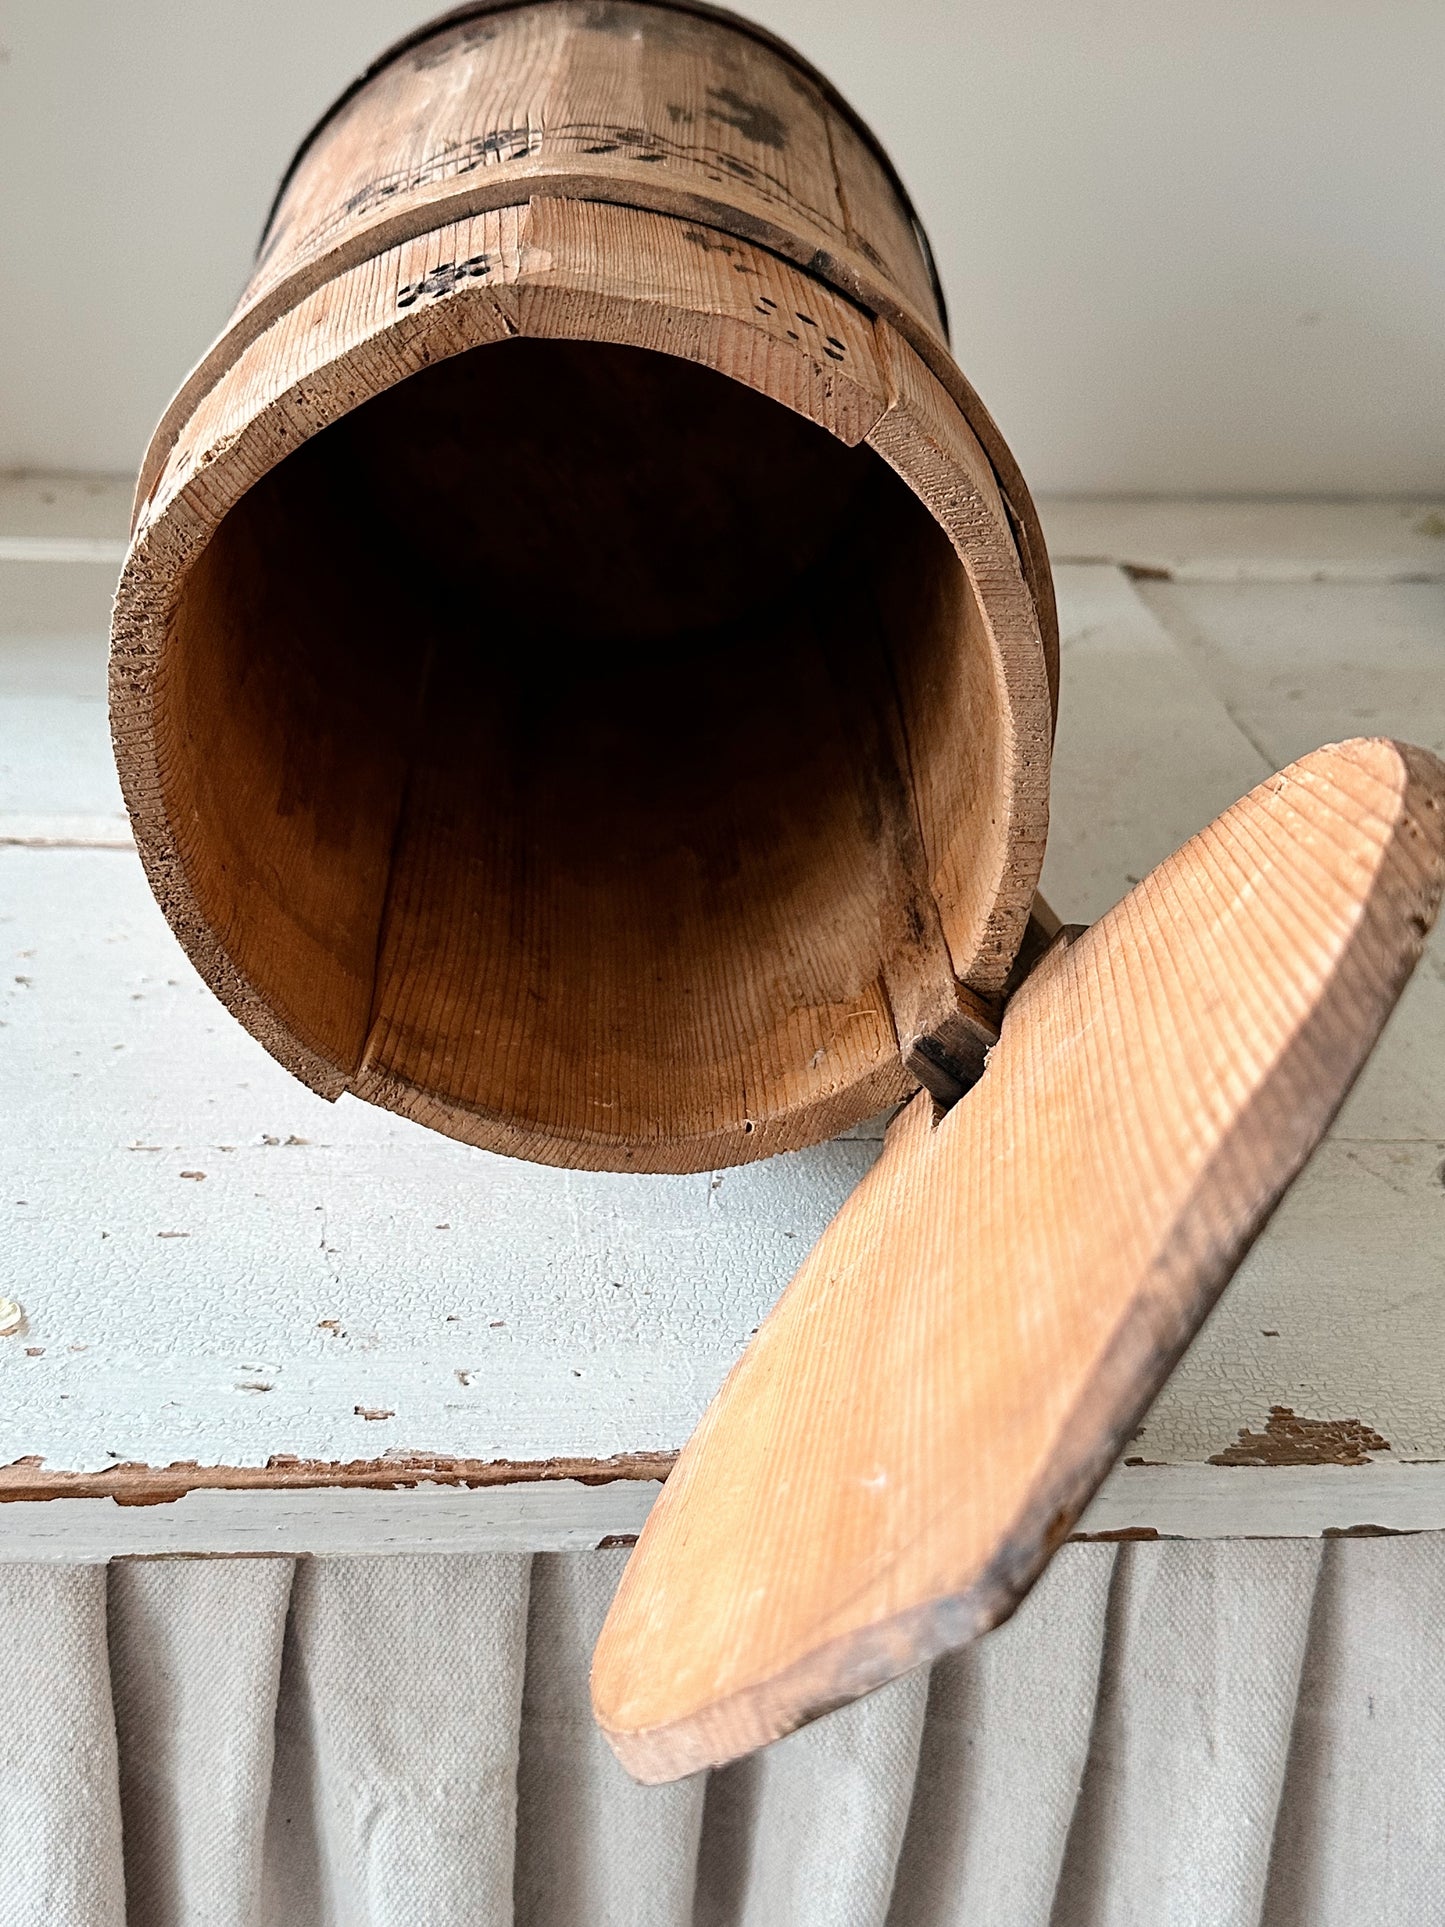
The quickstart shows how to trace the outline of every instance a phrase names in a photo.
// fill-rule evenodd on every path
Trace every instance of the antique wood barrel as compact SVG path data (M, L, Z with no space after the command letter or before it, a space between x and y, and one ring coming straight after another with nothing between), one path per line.
M216 994L278 1059L325 1096L348 1090L480 1146L576 1167L678 1172L734 1163L832 1135L933 1079L967 1078L1023 940L1043 854L1057 651L1047 562L1029 495L996 429L952 359L927 244L900 182L874 139L819 74L758 28L711 8L643 0L536 0L462 8L394 47L341 99L304 144L278 196L250 284L225 331L182 387L147 453L113 627L112 712L117 758L144 865L166 916Z

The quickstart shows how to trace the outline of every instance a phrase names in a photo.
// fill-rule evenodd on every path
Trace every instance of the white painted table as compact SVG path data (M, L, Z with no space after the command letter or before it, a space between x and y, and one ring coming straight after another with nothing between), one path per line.
M183 958L142 881L110 765L103 701L104 624L125 521L118 487L16 483L0 491L0 1293L24 1306L24 1325L0 1347L0 1557L88 1559L129 1552L560 1548L636 1533L668 1460L804 1252L878 1151L878 1130L734 1172L671 1179L561 1173L489 1156L347 1099L332 1108L294 1083L216 1004ZM1092 920L1149 867L1271 769L1339 735L1394 732L1445 753L1445 512L1432 503L1353 506L1060 502L1044 505L1064 623L1063 689L1045 893L1067 919ZM1083 1521L1084 1531L1212 1537L1445 1527L1445 949L1438 935L1362 1082Z

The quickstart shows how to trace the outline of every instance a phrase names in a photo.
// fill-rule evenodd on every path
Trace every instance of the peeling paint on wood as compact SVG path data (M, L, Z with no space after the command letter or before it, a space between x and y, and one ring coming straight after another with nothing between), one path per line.
M94 1473L51 1470L38 1458L22 1459L0 1468L0 1504L61 1498L108 1498L123 1506L169 1505L196 1491L355 1488L397 1491L425 1486L475 1489L553 1481L602 1486L618 1481L663 1482L672 1468L675 1453L640 1453L590 1460L556 1458L534 1462L484 1461L406 1454L336 1464L275 1455L262 1467L121 1464Z
M1392 1450L1387 1440L1358 1418L1318 1419L1298 1416L1289 1406L1272 1406L1263 1433L1242 1426L1234 1444L1210 1458L1209 1463L1222 1466L1289 1466L1333 1464L1351 1466L1373 1463L1368 1454Z

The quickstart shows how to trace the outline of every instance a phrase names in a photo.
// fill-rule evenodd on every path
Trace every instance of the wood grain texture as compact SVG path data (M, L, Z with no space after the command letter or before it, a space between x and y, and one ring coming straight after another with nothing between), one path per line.
M544 0L541 4L473 7L416 32L348 93L305 145L277 200L252 279L227 327L185 382L161 422L142 469L136 506L148 500L171 449L201 400L254 340L327 283L417 237L526 201L535 194L645 209L694 221L764 248L898 328L943 383L987 451L1004 493L1057 690L1057 627L1045 548L1028 489L997 427L952 358L926 241L891 169L826 83L782 43L717 9L615 0Z
M977 1635L1010 1613L1072 1523L1345 1095L1411 970L1438 905L1445 860L1445 766L1427 753L1375 738L1318 751L1261 785L1161 866L1074 944L1055 950L1011 1002L985 1077L939 1124L919 1099L894 1124L883 1157L834 1221L708 1412L649 1521L596 1651L593 1706L621 1760L638 1777L660 1781L737 1756Z
M25 1331L0 1345L0 1467L42 1454L47 1473L193 1461L263 1482L274 1458L344 1466L381 1455L509 1463L676 1451L811 1244L882 1148L855 1138L713 1176L647 1179L566 1172L476 1152L369 1105L316 1100L215 1007L158 912L133 853L105 730L105 626L114 582L89 564L0 564L0 833L44 846L0 849L11 966L0 977L0 1159L25 1181L0 1194L0 1294L25 1305ZM1445 956L1439 929L1346 1104L1125 1450L1075 1530L1228 1537L1445 1525L1440 1157L1445 1153ZM1102 914L1134 881L1263 776L1371 711L1386 731L1445 749L1440 583L1252 583L1223 589L1181 588L1177 648L1138 598L1173 591L1101 566L1061 570L1069 692L1053 764L1052 899L1070 921ZM262 1487L243 1533L186 1510L74 1497L88 1526L47 1498L4 1507L4 1546L118 1550L214 1550L332 1545L328 1494ZM1281 1406L1319 1422L1319 1441L1351 1419L1391 1441L1365 1465L1212 1466ZM439 1529L423 1490L377 1495L349 1547L427 1549ZM1334 506L1335 570L1349 572L1360 527L1394 528L1396 506ZM1255 508L1258 571L1276 525L1287 574L1295 507ZM119 522L35 518L24 529L123 529ZM1252 752L1209 687L1218 668L1224 697L1262 747ZM621 1512L600 1517L606 1533L638 1530ZM356 1405L395 1412L384 1424L357 1417ZM591 1488L622 1502L637 1486Z
M773 255L717 231L632 209L540 197L409 241L321 286L252 343L197 405L155 485L121 583L113 632L112 711L117 758L151 886L207 982L278 1058L324 1096L348 1089L477 1145L573 1166L677 1172L737 1163L833 1135L908 1093L913 1044L977 995L995 996L1022 937L1043 852L1051 720L1047 664L1005 505L986 455L939 382L891 329Z

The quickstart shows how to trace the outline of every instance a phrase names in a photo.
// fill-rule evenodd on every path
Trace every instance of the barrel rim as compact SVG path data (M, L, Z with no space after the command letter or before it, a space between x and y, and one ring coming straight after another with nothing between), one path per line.
M628 4L693 15L729 27L779 55L815 87L827 103L848 122L882 170L906 214L923 258L937 310L944 343L951 345L949 313L932 246L925 227L891 157L871 127L832 82L788 42L764 26L710 0L626 0ZM300 141L276 189L257 244L257 257L263 254L283 198L307 154L337 115L391 64L430 39L466 21L534 6L558 4L561 0L467 0L391 43L335 98Z
M615 1161L616 1141L568 1138L565 1154L554 1133L519 1133L507 1116L469 1105L447 1109L451 1122L440 1125L432 1102L418 1106L404 1077L367 1089L256 982L197 896L163 791L156 724L164 687L158 676L180 589L216 529L255 480L294 453L298 430L306 439L369 397L352 378L360 361L378 350L363 316L345 304L357 338L322 342L309 327L303 335L321 361L276 364L275 393L251 388L244 366L228 371L247 393L244 426L217 420L206 458L187 464L136 533L117 589L110 666L110 720L123 789L143 867L168 920L203 980L268 1053L317 1093L332 1100L346 1091L485 1149L563 1168L670 1172L729 1166L822 1141L898 1099L897 1059L815 1102L758 1120L745 1144L730 1130L670 1139L671 1151L629 1137L626 1161ZM1052 706L1048 655L1009 505L981 490L984 519L998 536L1001 568L984 571L991 593L975 582L996 663L1006 630L1016 647L1003 647L999 678L1015 720L1038 726L1007 730L1016 777L1012 793L1033 832L1012 840L1029 874L1024 901L1000 912L1008 886L993 871L965 982L1017 947L1043 855ZM929 489L940 455L950 475L955 461L934 439L925 397L931 371L916 347L885 322L868 332L877 349L876 421L861 435L919 499L971 575L972 546L940 508L998 480L981 444L958 471L964 488ZM382 333L416 329L414 367L388 365L387 388L433 362L432 343L450 340L444 354L461 354L514 337L511 327L473 337L470 284L463 282L437 300L386 318ZM603 314L585 338L623 341L664 354L678 349L612 332L616 317ZM1025 628L998 630L999 593L1017 588ZM664 304L716 318L711 300L696 309L670 278L660 296ZM756 389L759 382L704 350L687 357ZM894 418L912 459L899 460L899 447L872 440L884 422ZM669 228L676 218L635 208L638 218ZM782 274L807 278L798 263L779 259ZM566 307L569 285L565 263L556 293ZM518 285L540 268L518 259ZM736 319L754 328L751 295ZM822 428L838 432L810 408L801 409ZM1033 690L1035 649L1044 689ZM841 307L857 306L844 291L833 289ZM924 385L903 377L915 361ZM960 409L957 421L967 440L974 435ZM571 325L555 330L564 339L579 338ZM940 402L953 400L940 382ZM1039 696L1049 707L1033 715Z

